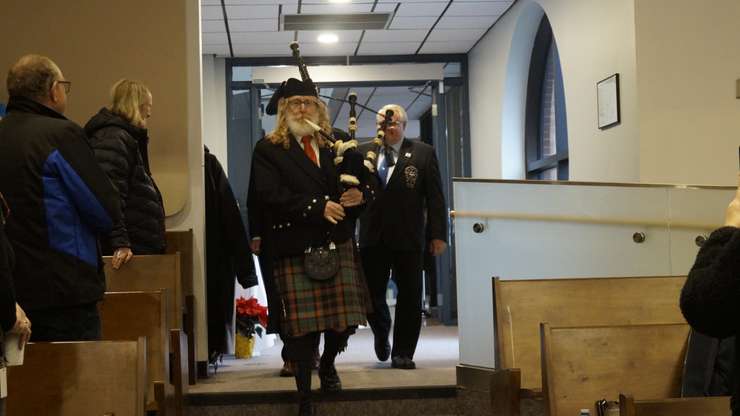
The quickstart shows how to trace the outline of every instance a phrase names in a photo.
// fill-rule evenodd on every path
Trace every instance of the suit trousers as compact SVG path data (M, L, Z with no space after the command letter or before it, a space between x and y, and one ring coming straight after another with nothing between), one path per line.
M391 324L390 312L386 300L386 292L391 269L398 291L395 314L395 324L393 335L392 357L400 356L409 358L413 358L420 334L422 318L422 273L423 255L421 251L402 251L392 250L384 246L374 246L361 249L362 262L368 285L373 306L373 312L368 315L368 320L375 336L387 338L390 332Z
M28 318L32 321L32 329L31 342L89 341L96 341L101 339L101 322L96 302L89 304L44 310L27 311Z

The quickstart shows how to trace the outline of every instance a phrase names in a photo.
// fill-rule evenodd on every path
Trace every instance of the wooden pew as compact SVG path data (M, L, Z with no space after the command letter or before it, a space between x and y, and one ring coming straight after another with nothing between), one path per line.
M147 340L147 353L148 385L146 397L147 410L157 410L162 414L166 413L168 390L167 386L170 372L170 353L166 306L167 300L167 294L166 290L146 292L106 292L104 298L99 307L101 320L102 338L106 340L134 340L145 336ZM155 392L156 384L163 384L161 392ZM158 397L159 393L165 397Z
M53 343L31 343L26 346L24 365L9 368L8 415L100 416L105 414L142 416L144 412L144 397L146 389L146 341L142 338L134 341L65 342Z
M677 398L658 400L635 400L631 394L619 394L620 416L731 416L730 401L730 397L726 396L720 397L705 397Z
M172 376L172 383L174 387L174 398L175 416L184 416L184 397L188 389L188 366L187 362L188 338L180 329L172 329L170 332L170 343L174 356L173 363L180 363L180 369L173 369Z
M181 278L181 264L180 255L176 253L163 255L142 255L136 256L127 264L117 270L113 270L111 266L111 257L104 257L106 281L106 291L111 292L154 291L164 289L168 291L167 303L168 329L182 328L183 305L184 301Z
M182 286L185 299L185 314L182 328L187 335L188 347L188 368L189 370L188 381L190 385L195 385L197 378L197 367L196 362L197 352L196 347L195 316L195 298L193 288L193 278L194 256L193 235L192 228L184 231L173 231L171 230L166 232L167 249L167 254L174 254L179 252L181 257L181 264Z
M182 275L182 258L179 252L172 254L150 256L146 255L136 256L127 264L117 270L112 270L110 257L104 257L107 290L111 292L126 291L147 291L163 289L167 289L169 294L167 310L168 318L168 329L184 329L188 336L188 364L189 384L194 385L197 373L195 343L195 298L191 295L184 295L184 285ZM192 274L192 265L190 269Z
M492 375L492 384L507 387L491 390L492 403L501 415L519 415L520 397L541 397L542 384L541 375L539 324L545 322L562 326L589 325L607 325L665 323L685 323L678 305L679 294L686 276L665 277L640 277L510 280L493 279L494 321L496 369ZM520 385L508 386L513 381L520 380ZM510 392L518 392L512 397Z
M543 322L541 326L541 342L543 393L546 402L547 416L568 416L578 414L579 409L588 408L595 414L594 402L601 399L613 400L618 398L620 392L629 389L635 396L646 399L665 399L679 396L685 351L690 328L688 324L661 324L602 326L556 327Z

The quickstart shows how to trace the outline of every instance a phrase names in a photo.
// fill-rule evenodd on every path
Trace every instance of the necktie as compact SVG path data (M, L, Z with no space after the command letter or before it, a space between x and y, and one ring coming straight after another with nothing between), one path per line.
M388 176L389 168L394 166L395 162L393 156L393 149L389 147L386 147L383 149L384 157L378 167L378 174L382 182L383 187L385 188L387 184L388 180Z
M302 136L301 140L303 144L303 148L304 152L309 159L316 165L318 166L318 163L316 155L313 148L311 144L312 136Z
M394 154L395 153L393 148L387 145L384 149L386 164L388 168L392 167L395 165Z

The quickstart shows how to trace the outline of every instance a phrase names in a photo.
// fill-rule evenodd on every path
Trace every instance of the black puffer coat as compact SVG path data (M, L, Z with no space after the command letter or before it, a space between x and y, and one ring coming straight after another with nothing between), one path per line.
M148 139L147 130L132 125L119 116L103 108L86 124L85 129L98 162L116 187L120 193L123 222L122 226L115 227L108 242L102 241L104 254L109 254L118 247L130 247L134 254L162 254L165 249L165 232L163 203L161 195L151 175L148 158Z
M735 356L732 373L728 378L733 389L731 402L732 416L740 416L740 385L735 381L740 380L740 328L740 254L740 229L733 227L723 227L714 231L699 250L694 264L689 273L680 298L680 307L685 318L694 329L706 335L720 339L735 336Z

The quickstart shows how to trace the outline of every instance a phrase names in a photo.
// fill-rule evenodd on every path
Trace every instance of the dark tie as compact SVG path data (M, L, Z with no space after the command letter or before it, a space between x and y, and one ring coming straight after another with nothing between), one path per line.
M394 154L395 152L393 148L389 146L385 146L384 150L386 162L386 166L389 168L394 166L395 165Z
M311 145L312 136L302 136L301 140L303 144L303 148L304 152L309 159L316 165L318 166L317 158L313 148Z
M394 166L395 162L393 156L393 149L387 146L383 149L384 157L382 161L378 167L378 174L382 182L383 189L387 184L388 180L388 176L389 168Z

